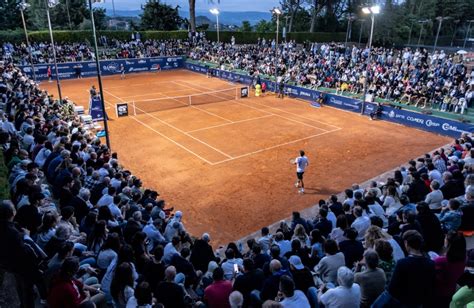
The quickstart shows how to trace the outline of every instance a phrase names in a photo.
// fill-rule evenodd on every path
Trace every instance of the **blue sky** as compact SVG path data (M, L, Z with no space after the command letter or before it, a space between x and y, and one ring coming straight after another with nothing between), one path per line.
M223 11L263 11L267 12L274 7L279 5L279 0L221 0L220 4L210 4L208 0L196 0L196 11L206 11L213 7L217 7ZM133 10L140 9L141 4L145 3L147 0L114 0L116 9L119 10ZM178 5L183 9L188 10L188 0L162 0L162 2L169 4L173 6ZM112 0L106 0L103 6L108 9L112 9ZM217 3L217 0L213 1Z

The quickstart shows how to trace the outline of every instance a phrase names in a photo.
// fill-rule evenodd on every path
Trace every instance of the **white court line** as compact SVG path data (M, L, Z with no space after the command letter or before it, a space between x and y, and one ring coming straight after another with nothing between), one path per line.
M328 123L310 118L284 110L279 108L273 107L270 106L257 103L254 103L261 106L266 107L273 109L278 110L285 113L294 115L298 117L306 119L312 121L320 123L325 125L334 127L335 128L340 129L342 128ZM194 86L197 86L209 90L212 89L198 84ZM189 83L189 82L182 80L179 81L182 82ZM294 98L290 98L293 99L300 100L302 99ZM246 105L246 106L248 105L244 104L242 105Z
M215 164L211 162L197 154L196 153L177 142L163 134L151 127L145 123L139 120L134 116L131 117L131 118L153 131L159 135L173 143L179 147L183 149L197 157L207 163L211 165L213 165Z
M258 108L236 101L235 103L246 107L275 116L282 118L288 121L290 121L306 126L316 129L324 131L328 131L329 130L319 127L315 126L296 120L277 114ZM196 85L196 86L208 89L210 90L212 88L208 88L204 86ZM190 82L183 81L179 81L182 82L188 83ZM267 106L263 105L258 104L258 105L266 107ZM306 118L310 121L312 119ZM314 122L318 122L322 123L323 122L317 121ZM193 88L189 86L188 86L186 87ZM200 90L195 88L194 88L196 90ZM331 126L335 127L336 126L330 125ZM274 108L272 109L276 109L278 108ZM288 113L291 114L293 113ZM295 115L297 114L292 114Z
M184 131L168 123L153 115L146 112L143 112L147 115L170 127L202 144L229 158L233 157L229 155L214 147ZM123 102L125 102L119 97L114 95L108 91L104 90L105 92Z
M269 150L284 146L302 141L309 139L326 134L328 134L337 131L341 129L337 129L332 131L327 131L317 134L302 138L284 143L277 145L265 148L255 151L237 156L235 156L232 158L223 160L212 164L212 165L216 165L230 161L253 155L256 154Z
M273 115L267 115L259 117L258 117L241 120L237 121L233 121L232 123L227 123L211 126L193 130L189 131L186 132L191 133L202 131L219 127L222 127L227 126L233 124L241 123L245 122L250 121L261 119L269 117L273 117Z

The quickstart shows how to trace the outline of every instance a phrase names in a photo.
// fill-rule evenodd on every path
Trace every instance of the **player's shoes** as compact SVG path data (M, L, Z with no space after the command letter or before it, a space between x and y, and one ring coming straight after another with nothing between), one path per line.
M301 188L299 191L300 194L304 194L304 188Z
M294 185L296 185L294 186L298 188L299 187L299 183L297 181Z

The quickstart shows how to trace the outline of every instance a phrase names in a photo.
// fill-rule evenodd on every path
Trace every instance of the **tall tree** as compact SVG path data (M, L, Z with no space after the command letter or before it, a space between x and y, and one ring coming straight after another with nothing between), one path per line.
M189 0L189 12L190 18L189 20L190 24L191 32L196 32L196 21L195 8L195 4L196 0Z
M244 32L250 32L252 31L252 27L249 21L244 21L242 22L241 31Z
M178 6L174 8L169 5L160 2L160 0L148 0L146 4L142 6L143 13L141 16L141 27L145 30L177 30L183 21L178 12Z
M18 0L3 0L0 4L0 29L13 29L21 27L21 21L20 12L17 6Z

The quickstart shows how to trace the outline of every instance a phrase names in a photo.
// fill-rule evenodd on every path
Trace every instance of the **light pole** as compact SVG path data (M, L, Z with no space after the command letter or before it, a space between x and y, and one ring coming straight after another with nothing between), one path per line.
M272 11L272 13L276 15L277 19L276 37L275 52L275 83L275 87L274 89L276 94L277 92L277 77L278 55L278 50L279 28L279 19L282 12L279 8L274 8Z
M214 8L210 10L210 14L211 13L216 16L217 26L217 39L218 43L220 43L219 30L219 13L220 13L218 9L216 8Z
M363 7L361 11L365 14L370 14L371 20L371 28L369 40L368 45L368 53L366 67L366 76L364 80L364 92L361 109L361 114L363 114L365 110L365 104L367 93L367 86L369 75L369 70L371 55L371 51L373 36L374 27L375 19L375 15L379 14L381 9L379 5L373 5L375 6L367 7Z
M418 22L420 25L420 31L418 40L417 44L418 48L420 45L423 29L424 24L429 22L431 21L427 19L425 20L419 20Z
M107 147L110 149L110 142L108 126L107 115L105 111L105 102L103 92L103 88L102 84L101 73L97 41L95 25L93 10L92 4L92 0L88 0L91 18L91 23L93 35L94 43L95 60L96 64L97 75L99 87L99 91L101 102L101 106L103 114L103 118L105 134Z
M434 53L436 49L439 36L442 24L443 21L446 20L453 18L448 16L444 17L440 16L435 18L439 21L439 23L435 40L433 47L433 51Z
M57 5L57 1L55 0L45 0L46 5L46 9L48 24L52 49L55 68L57 86L58 88L58 95L61 102L62 102L62 97L60 81L58 68L57 63L56 53L53 35L51 21L50 17L49 8L51 8Z
M33 79L36 83L36 77L35 68L31 52L31 46L30 46L28 34L24 15L24 11L31 5L27 4L24 0L18 4L18 7L20 11L24 30L26 42L28 50L28 54L31 67L33 76Z
M472 24L474 21L474 20L469 20L468 22L468 26L465 37L463 45L463 48L467 47L466 46L466 45L468 38L471 26L471 22Z
M356 19L354 15L353 14L349 14L348 18L348 22L346 32L345 43L345 47L347 47L347 43L351 36L352 28L352 22Z
M361 44L362 34L364 26L364 25L366 21L365 19L362 19L360 20L361 22L359 34L358 45L360 45Z

